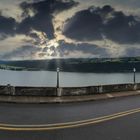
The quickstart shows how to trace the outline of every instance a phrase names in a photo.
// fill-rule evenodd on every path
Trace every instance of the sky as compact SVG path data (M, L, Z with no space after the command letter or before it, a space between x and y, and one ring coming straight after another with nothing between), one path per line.
M28 60L62 58L106 58L131 57L140 56L140 0L72 0L0 0L0 60Z

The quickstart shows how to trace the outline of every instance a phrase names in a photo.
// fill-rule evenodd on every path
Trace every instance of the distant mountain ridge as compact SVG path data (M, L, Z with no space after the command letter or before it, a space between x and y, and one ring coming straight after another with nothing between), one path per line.
M0 68L6 69L19 70L45 70L56 71L57 67L59 67L61 71L72 72L132 72L134 67L136 68L136 70L140 72L140 57L133 57L129 58L86 58L81 58L73 59L75 58L67 59L57 59L39 60L28 60L10 61L5 61L1 60L0 63Z

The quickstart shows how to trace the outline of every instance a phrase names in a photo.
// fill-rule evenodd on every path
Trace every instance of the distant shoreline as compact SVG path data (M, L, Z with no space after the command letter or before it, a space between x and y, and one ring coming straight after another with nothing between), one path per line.
M29 71L56 71L57 67L61 68L60 69L60 71L67 72L94 73L131 73L133 72L133 68L136 68L136 72L140 72L140 59L139 57L137 58L116 58L92 59L61 59L43 60L37 60L13 61L0 61L0 69L13 70L24 71L22 70Z

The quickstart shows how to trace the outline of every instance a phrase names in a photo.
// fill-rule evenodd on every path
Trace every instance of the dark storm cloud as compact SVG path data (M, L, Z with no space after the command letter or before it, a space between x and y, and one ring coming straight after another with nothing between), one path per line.
M5 38L7 37L5 36L14 35L15 33L16 22L14 18L9 17L5 17L0 14L0 40L1 40Z
M33 3L29 3L25 2L21 3L20 7L21 7L23 11L22 16L25 19L19 24L17 32L18 31L20 33L28 34L32 28L33 29L43 32L45 32L46 33L49 39L55 38L54 37L54 29L52 21L53 17L53 14L56 13L60 12L64 10L66 10L73 7L74 6L75 6L79 3L77 3L72 0L65 0L67 1L61 0L45 0L43 1L37 1ZM31 17L30 15L30 11L32 11L34 14L35 15Z
M66 23L65 24L63 34L70 38L78 40L85 40L89 41L94 40L99 40L103 39L103 36L111 40L119 43L126 44L140 43L140 21L137 20L135 16L129 15L130 16L125 15L122 11L116 11L110 6L107 5L101 8L99 7L91 7L88 9L77 12L72 18L68 19Z
M53 19L53 14L66 10L73 7L74 6L75 6L79 3L77 3L72 0L66 0L68 1L60 0L44 0L42 1L36 0L31 3L25 2L24 2L20 4L20 7L23 11L22 15L20 16L24 19L19 23L17 23L15 19L11 17L5 17L2 15L2 11L0 11L0 40L5 39L7 36L12 35L19 34L23 34L30 35L30 31L33 29L46 33L49 39L55 38L54 37L54 29L52 21ZM30 12L34 13L34 15L32 16L30 16ZM32 34L31 37L33 37Z
M104 48L98 47L97 45L93 45L86 43L81 43L77 44L71 43L66 43L66 42L61 40L60 42L59 40L59 46L56 48L53 46L50 47L50 50L53 52L51 56L57 56L58 52L60 56L63 57L68 56L66 57L71 57L72 54L76 52L80 52L86 55L89 54L92 56L93 55L98 55L100 57L106 57L110 55L108 54L106 49ZM46 48L44 48L43 52L49 51L48 50L47 46Z
M37 52L41 49L33 46L23 46L21 47L16 49L10 52L6 53L3 55L1 55L1 59L6 59L21 58L29 58L27 57L32 58L32 55L33 57L36 53Z

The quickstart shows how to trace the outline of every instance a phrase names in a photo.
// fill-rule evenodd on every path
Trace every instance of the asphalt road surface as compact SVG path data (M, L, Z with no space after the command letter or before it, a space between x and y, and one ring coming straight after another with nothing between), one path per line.
M130 96L132 97L118 98L114 99L90 102L77 103L67 104L52 104L54 105L48 104L0 104L0 140L138 140L140 137L139 129L140 131L140 96Z

